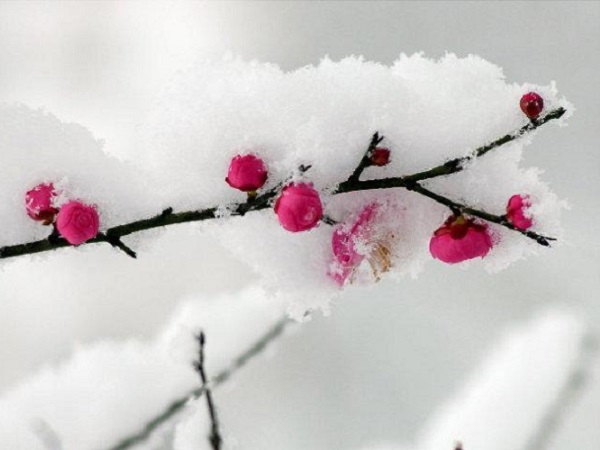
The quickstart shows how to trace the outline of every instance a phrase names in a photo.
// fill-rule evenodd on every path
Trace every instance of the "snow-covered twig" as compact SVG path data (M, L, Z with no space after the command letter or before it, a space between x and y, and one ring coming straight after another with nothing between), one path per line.
M569 410L572 405L582 391L589 378L592 363L597 355L599 345L597 336L593 335L585 335L582 340L579 355L565 383L555 399L544 416L537 430L523 450L544 450L549 448L552 438L561 425L564 421Z
M377 131L373 136L368 148L360 162L354 171L347 180L353 182L357 182L365 168L369 167L371 164L370 159L374 151L379 143L384 139L382 135L381 137Z
M201 332L198 337L199 349L199 354L198 361L193 365L200 376L204 390L208 410L211 423L211 431L209 436L209 440L213 449L214 450L220 450L222 442L222 438L220 434L218 419L214 403L211 389L208 384L208 378L207 378L204 366L204 358L205 336L203 332Z
M404 188L433 199L448 206L452 209L461 211L519 232L546 247L551 239L529 231L521 231L512 226L504 217L467 207L424 188L417 182L462 171L465 163L474 158L481 157L490 151L516 139L550 121L561 117L566 112L564 108L558 108L539 118L532 121L518 130L476 149L469 156L453 159L426 171L399 177L393 177L362 181L358 179L369 163L368 159L375 146L383 139L378 133L374 134L367 151L349 178L334 189L333 194L379 189ZM170 207L157 216L109 228L106 232L81 244L83 245L107 241L132 256L136 253L121 242L122 237L142 231L176 224L214 219L219 217L220 206L214 206L207 209L175 212ZM71 245L63 238L52 236L45 239L0 248L0 259L48 251ZM279 185L245 202L230 206L231 216L244 216L247 212L269 209L283 186ZM301 172L308 170L310 166L300 167Z
M359 181L351 183L347 181L341 184L337 192L351 192L363 190L381 189L395 187L401 187L429 198L448 207L455 214L460 214L462 213L480 218L490 222L498 224L517 232L518 232L544 246L550 246L550 241L556 240L554 238L543 236L532 231L519 229L507 220L505 216L495 215L478 209L472 208L429 190L416 182L408 180L402 177L396 178L376 179L363 181Z
M166 423L184 408L191 398L198 398L206 392L206 384L203 385L169 404L165 409L145 424L143 428L122 440L117 444L108 450L125 450L131 448L147 439L157 428ZM288 325L295 322L287 317L282 317L263 335L235 359L230 365L211 380L210 384L214 387L218 386L226 381L235 373L256 356L263 352L267 346L281 336Z
M563 116L566 112L565 108L560 107L551 111L543 117L537 119L533 119L526 125L514 132L506 135L490 143L476 149L471 155L459 158L452 159L441 165L425 171L403 177L407 181L420 181L454 173L462 171L466 163L471 160L483 156L488 152L507 143L515 140L529 132L552 120L558 119Z

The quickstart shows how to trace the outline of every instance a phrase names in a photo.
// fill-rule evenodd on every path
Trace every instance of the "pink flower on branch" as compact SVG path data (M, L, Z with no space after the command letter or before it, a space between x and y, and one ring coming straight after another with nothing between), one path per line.
M529 196L517 194L512 196L509 200L506 208L507 212L506 216L508 221L520 230L526 230L533 225L533 220L527 213L527 209L532 205Z
M52 183L43 183L38 185L26 193L25 197L26 211L29 216L34 220L42 222L44 225L48 225L53 222L58 210L53 203L57 193Z
M274 206L274 210L282 227L288 231L293 232L299 232L309 230L316 226L323 216L323 209L319 194L310 183L293 183L283 188Z
M99 218L96 207L84 204L78 201L70 201L61 207L57 217L56 226L60 235L72 245L79 245L93 238L98 234L99 228Z
M231 160L227 176L225 180L231 187L246 192L253 192L259 189L265 184L267 177L267 170L266 166L262 160L256 156L251 154L245 155L237 155Z
M473 219L466 219L463 215L457 216L453 215L447 219L443 226L436 230L430 241L429 249L433 257L441 261L449 264L453 264L479 257L484 258L491 249L493 245L491 237L489 234L487 224L475 223Z
M379 274L388 270L391 266L391 252L383 240L376 238L375 226L380 212L380 204L372 203L364 207L354 222L343 224L335 229L332 238L333 262L327 274L340 286L352 281L356 272L365 259L370 263L375 280L379 280Z

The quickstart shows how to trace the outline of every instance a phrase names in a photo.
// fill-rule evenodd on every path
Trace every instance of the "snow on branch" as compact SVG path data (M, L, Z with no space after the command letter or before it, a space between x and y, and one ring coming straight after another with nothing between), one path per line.
M507 84L500 68L477 57L459 58L450 54L434 62L417 53L387 66L352 57L336 62L325 59L318 65L287 73L273 65L230 60L202 64L177 78L142 124L136 145L122 148L119 161L103 148L103 143L77 125L62 123L51 115L21 107L0 105L2 166L11 168L0 180L3 196L0 206L0 261L26 255L39 255L70 246L91 248L93 243L108 244L132 258L139 257L147 238L172 225L193 223L251 269L269 292L286 303L290 314L300 317L306 310L325 309L343 286L375 282L384 275L414 277L432 260L449 264L481 264L490 272L498 271L561 238L560 215L565 204L541 181L537 169L520 167L521 153L539 127L551 122L563 125L572 112L571 104L559 97L555 86Z
M254 358L259 355L274 341L281 337L288 326L295 322L287 317L282 317L261 336L231 362L229 366L220 372L207 383L204 379L202 385L186 395L173 401L163 410L158 413L139 430L123 439L115 445L107 450L125 450L134 447L147 439L161 426L168 422L184 409L190 399L198 398L207 393L207 388L208 384L214 388L226 382L239 370L245 366Z
M338 194L368 190L403 188L429 198L450 208L455 215L464 214L471 215L521 233L541 245L550 246L549 241L554 239L520 228L512 223L503 215L496 215L467 206L435 193L421 186L418 182L441 176L454 174L464 169L464 164L522 136L526 133L536 129L551 120L560 118L566 112L564 108L557 108L538 120L533 120L523 127L475 150L468 156L452 159L429 170L400 177L393 177L363 181L359 179L365 168L374 165L371 159L377 146L384 138L376 132L365 154L351 175L333 190L333 195ZM98 233L93 237L78 244L81 245L106 242L120 249L135 259L136 253L124 244L120 238L139 232L159 227L164 227L176 224L220 218L220 205L199 210L175 212L170 207L151 218L135 221L110 228L103 233ZM0 247L0 259L8 258L54 250L72 245L67 238L60 237L54 229L48 238L26 243ZM227 206L230 216L243 216L250 212L271 208L283 185L280 184L260 195L251 194L246 202ZM311 166L300 166L299 173L305 173Z

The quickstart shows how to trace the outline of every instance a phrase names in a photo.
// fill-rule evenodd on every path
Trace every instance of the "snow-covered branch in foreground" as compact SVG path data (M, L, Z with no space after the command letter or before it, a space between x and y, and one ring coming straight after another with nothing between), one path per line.
M351 57L338 62L328 61L287 73L272 65L229 60L201 65L179 76L140 129L139 147L117 160L103 153L103 144L77 125L63 124L48 114L18 106L0 107L2 166L11 168L1 179L0 255L5 258L77 244L105 242L133 256L153 229L195 221L256 272L273 296L284 298L291 313L300 316L307 310L326 307L342 284L369 282L388 271L391 276L416 275L432 257L451 263L482 258L487 270L497 270L538 251L537 244L548 245L547 235L560 238L559 214L563 205L538 178L538 171L518 168L522 150L538 127L550 120L562 124L574 109L551 87L506 84L500 69L477 57L459 58L450 54L438 61L404 55L390 67ZM36 195L52 182L50 211L39 214L46 203ZM55 220L56 233L40 224ZM29 217L22 201L28 191ZM246 167L255 172L246 176L238 169ZM249 154L258 161L240 160Z
M573 402L581 392L582 380L586 378L594 360L595 353L589 344L589 337L583 324L577 319L564 311L550 310L536 318L530 323L516 328L507 334L481 366L477 368L464 385L447 404L440 408L420 432L416 442L410 445L372 445L364 450L396 450L405 449L426 450L451 449L454 442L460 441L464 450L484 448L491 450L551 450L551 433L559 433L569 411L565 404ZM550 417L554 420L550 430L547 423Z
M40 423L64 449L92 450L137 448L136 444L145 443L143 448L170 448L181 450L211 447L206 437L210 429L210 421L203 398L191 400L202 393L197 376L189 365L198 352L194 337L202 327L211 338L208 349L207 370L213 374L228 373L213 380L217 396L221 386L236 369L264 350L264 332L271 329L267 342L276 339L293 321L278 322L282 311L274 308L261 289L251 289L237 295L187 303L154 342L106 342L79 349L69 361L31 377L0 398L0 444L12 450L46 450L40 434ZM567 313L552 311L510 332L447 405L441 409L421 432L417 444L404 447L425 450L449 449L457 439L463 442L465 450L480 447L484 442L492 450L524 449L550 411L574 370L585 371L578 358L584 328L580 322ZM249 344L257 341L263 343L236 360L241 343ZM223 434L225 446L233 436L225 429ZM394 449L398 446L375 447Z
M95 208L76 201L69 202L59 208L54 206L54 198L59 196L51 183L43 183L28 192L26 198L27 214L44 225L53 224L56 216L55 228L48 238L28 243L0 247L0 258L8 258L53 250L67 246L106 242L122 250L136 259L137 254L122 243L122 237L143 231L176 224L221 218L220 212L222 205L196 211L175 212L169 207L156 216L113 227L99 234L99 219ZM475 150L468 156L453 159L426 171L403 176L364 181L360 181L360 175L368 166L386 166L389 162L389 149L376 147L385 139L376 132L360 163L346 181L339 184L333 191L332 195L367 190L402 188L418 193L448 207L458 215L465 214L483 219L519 232L545 246L549 246L548 238L527 230L532 225L521 226L508 215L494 215L458 203L423 187L417 182L462 171L465 164L508 142L518 138L551 120L561 118L567 110L558 108L524 126L520 129ZM228 216L243 216L249 212L263 210L272 206L272 202L282 191L282 186L278 186L257 197L257 190L262 188L267 178L267 170L262 160L250 154L233 157L229 170L230 176L224 180L233 187L248 193L248 201L227 206ZM296 214L287 219L276 211L285 229L296 232L311 229L321 220L325 218L321 212L300 229L297 225ZM66 221L75 215L86 222L84 227L74 226L74 220ZM379 153L387 154L385 162L379 164L375 156ZM230 182L232 170L236 173L241 182L235 184ZM239 162L248 157L258 168ZM298 172L305 173L311 167L301 166ZM247 183L253 176L259 176L260 181ZM329 218L330 225L338 222ZM82 210L74 212L77 207Z
M215 375L211 382L214 388L228 381L235 372L260 355L295 322L281 318L283 311L273 306L262 289L250 289L236 295L223 296L209 301L192 301L185 303L154 342L144 343L133 340L125 342L105 342L78 349L70 360L55 368L48 368L21 383L0 399L0 447L15 450L47 450L39 431L41 423L55 435L54 441L60 441L64 449L92 450L132 448L149 439L160 439L169 434L191 399L203 394L204 386L198 387L198 377L191 364L197 357L197 342L194 338L202 327L211 338L211 345L207 346L206 371ZM240 347L245 347L246 351L240 354Z

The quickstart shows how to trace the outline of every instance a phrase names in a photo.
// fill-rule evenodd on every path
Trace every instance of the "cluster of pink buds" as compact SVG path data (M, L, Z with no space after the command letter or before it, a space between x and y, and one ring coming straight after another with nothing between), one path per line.
M462 215L451 215L442 226L435 231L430 241L429 249L433 257L448 264L453 264L479 257L483 258L488 254L493 245L487 224L475 222L475 220L466 218ZM506 219L516 228L520 230L526 230L533 225L533 220L527 213L527 209L532 205L529 196L516 194L509 199L506 209Z
M373 230L379 210L377 203L365 206L354 222L342 224L335 229L332 235L333 262L329 275L340 286L352 280L358 268L366 258L369 262L377 279L379 273L388 270L391 265L391 253L388 246L376 241L373 237ZM476 258L483 258L489 253L494 244L487 224L460 214L453 214L434 232L429 244L430 253L436 259L449 264L454 264ZM309 230L315 227L323 217L323 207L319 193L310 182L292 182L282 189L274 205L274 211L282 227L289 232L300 232ZM268 175L267 166L261 158L252 154L234 156L230 163L226 180L231 187L247 193L250 199L257 195L256 191L264 186ZM533 219L526 213L531 204L529 196L516 194L509 199L506 209L505 219L517 229L525 230L533 226ZM520 107L524 114L532 120L536 120L544 109L544 102L541 96L533 91L521 96ZM367 165L382 167L390 163L391 149L377 146L367 156Z
M274 210L282 227L286 230L292 232L300 232L309 230L317 226L323 215L323 208L319 193L310 183L295 182L283 187L274 205ZM267 167L262 159L252 154L236 155L231 161L225 181L232 187L241 191L247 192L250 198L256 197L256 191L263 187L268 177Z
M87 205L77 200L73 200L66 203L59 208L55 206L55 202L57 193L52 183L42 183L27 192L25 196L26 212L32 219L41 222L45 225L49 225L54 224L59 234L72 245L79 245L97 236L99 229L99 216L95 206L91 205Z

